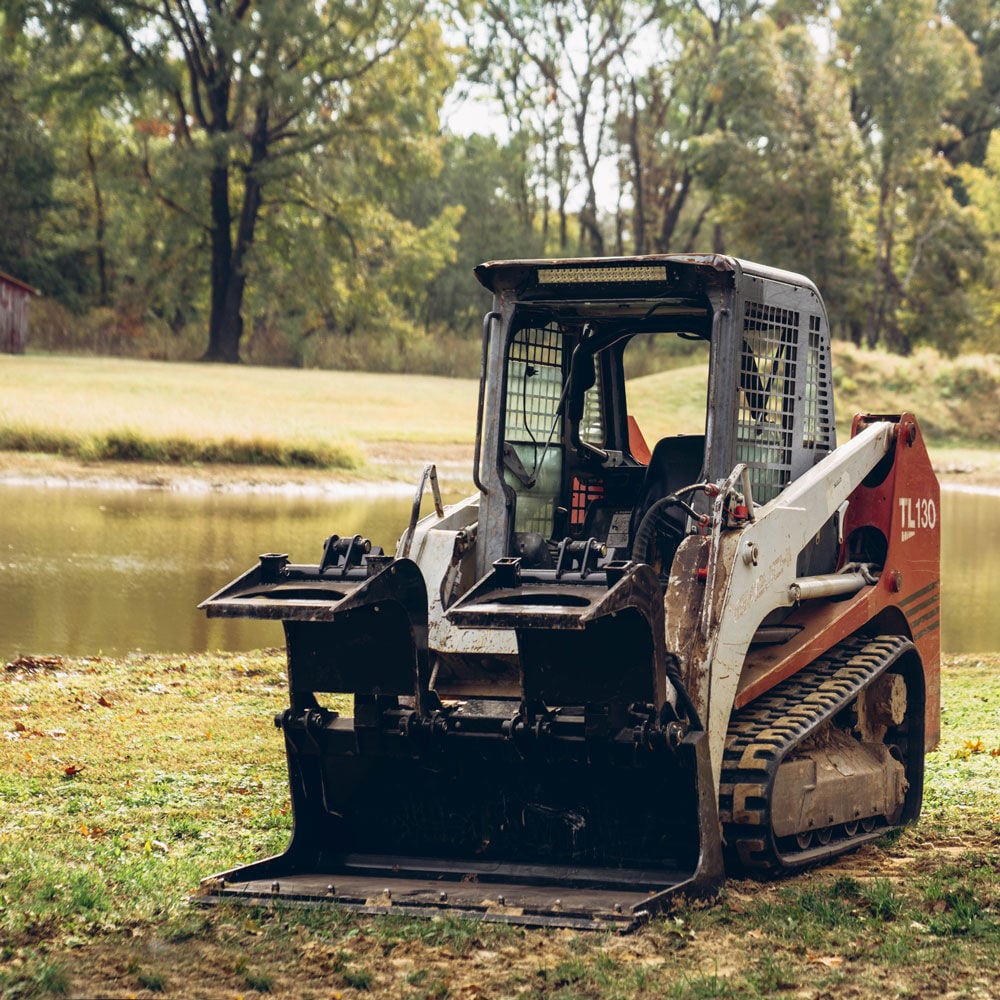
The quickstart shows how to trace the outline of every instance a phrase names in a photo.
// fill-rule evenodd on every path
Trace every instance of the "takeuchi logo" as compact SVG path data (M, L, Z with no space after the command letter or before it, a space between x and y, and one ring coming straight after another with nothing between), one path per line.
M938 515L936 501L931 498L898 497L900 516L901 540L905 542L921 531L932 530L936 527Z

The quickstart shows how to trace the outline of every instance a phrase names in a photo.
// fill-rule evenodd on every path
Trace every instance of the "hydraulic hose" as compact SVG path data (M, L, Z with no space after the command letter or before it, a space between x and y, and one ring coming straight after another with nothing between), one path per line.
M676 495L671 494L654 502L644 515L637 530L632 550L634 558L652 564L650 556L650 548L655 539L658 530L664 531L669 530L671 534L679 539L681 532L676 524L662 517L663 513L670 507L680 505L680 500Z

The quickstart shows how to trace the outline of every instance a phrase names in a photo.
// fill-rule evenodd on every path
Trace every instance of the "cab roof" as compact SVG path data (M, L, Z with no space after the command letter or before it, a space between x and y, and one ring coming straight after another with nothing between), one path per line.
M742 274L806 288L818 294L815 284L803 275L720 254L662 254L656 255L578 258L506 260L487 261L474 269L481 284L494 293L509 291L526 291L543 285L554 291L559 287L587 285L638 285L654 283L669 283L683 275L689 280L698 273L711 284L716 284L730 274L735 281Z

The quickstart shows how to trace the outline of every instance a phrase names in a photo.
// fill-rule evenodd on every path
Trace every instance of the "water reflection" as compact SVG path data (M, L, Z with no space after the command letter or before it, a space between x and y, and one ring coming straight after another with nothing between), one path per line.
M284 643L280 623L209 619L195 605L253 563L261 551L287 551L293 560L317 562L325 536L361 532L391 550L410 507L412 495L359 497L333 502L324 499L245 495L182 495L153 491L140 492L0 487L4 514L0 523L0 656L8 658L16 653L117 654L136 649L165 652L253 648Z
M942 493L942 645L945 652L1000 652L1000 491L979 492L945 488Z
M261 551L287 551L295 561L316 562L326 535L361 532L391 550L409 514L412 494L359 496L341 500L280 496L139 492L0 486L0 657L8 659L19 653L118 654L137 649L156 652L180 652L282 645L280 623L209 619L195 609L196 604L255 562ZM945 490L942 501L943 591L943 645L950 652L1000 651L1000 571L1000 496Z

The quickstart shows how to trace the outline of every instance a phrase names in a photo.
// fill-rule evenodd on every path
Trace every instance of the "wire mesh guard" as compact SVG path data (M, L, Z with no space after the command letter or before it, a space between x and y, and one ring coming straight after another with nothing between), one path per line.
M748 464L755 501L766 502L778 494L790 478L796 368L796 347L799 313L748 301L746 308L741 359L740 394L737 421L737 459Z
M828 447L830 431L829 377L823 358L823 337L819 316L810 316L804 385L799 384L798 346L801 317L800 312L748 301L745 313L740 370L740 389L737 419L737 461L745 462L749 468L754 500L764 504L779 494L793 477L796 419L800 420L806 447ZM805 394L800 401L797 395L804 390Z
M543 328L525 328L517 333L511 345L508 362L505 425L505 441L513 446L521 463L536 482L530 489L508 475L508 483L519 493L514 527L517 532L536 532L548 538L552 532L555 502L560 490L562 471L562 451L557 427L553 433L563 389L563 333L553 324ZM546 449L551 434L553 440Z

